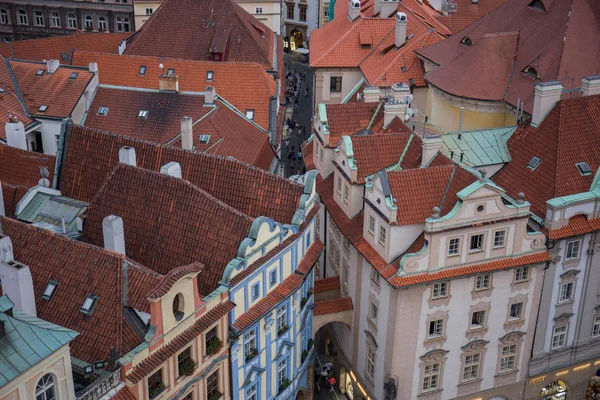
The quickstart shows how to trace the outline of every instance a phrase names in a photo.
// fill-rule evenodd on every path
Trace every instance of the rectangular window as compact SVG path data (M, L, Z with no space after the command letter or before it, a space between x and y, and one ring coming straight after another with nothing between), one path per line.
M246 119L247 118L251 120L254 120L255 109L247 109L245 112Z
M145 8L145 15L152 15L153 11L153 8Z
M480 328L485 326L486 311L484 310L480 310L482 311L477 311L472 313L471 322L471 328Z
M261 7L256 7L255 10L255 14L263 14L263 8Z
M130 27L129 18L123 17L117 17L116 20L116 28L117 32L128 32L130 31Z
M378 308L374 303L371 303L370 310L369 318L375 325L377 324Z
M375 227L375 220L374 216L370 215L369 216L369 223L368 232L372 235L374 235Z
M517 303L511 304L510 309L509 318L514 320L521 319L523 314L523 305L525 305L521 302L522 303Z
M600 316L595 316L594 319L593 329L592 333L592 337L596 337L600 336Z
M566 254L565 259L568 260L578 259L580 256L580 254L581 240L575 240L577 241L572 241L567 244Z
M219 388L219 370L217 370L208 377L206 381L207 398L209 399L218 397L220 395Z
M36 11L34 12L35 16L35 25L38 26L44 26L44 19L42 11Z
M76 15L74 14L68 14L68 27L71 29L77 29L77 22Z
M558 326L553 329L552 342L552 350L564 347L566 341L567 329L567 325L560 325L562 326Z
M366 371L367 377L372 381L374 381L374 376L376 359L376 355L374 349L368 345L367 350L367 354Z
M164 387L164 384L162 380L162 368L149 377L147 381L148 385L149 397L151 399L158 396L161 392Z
M271 287L277 283L277 270L275 269L270 272L270 285Z
M139 73L137 73L141 76L145 76L146 74L147 67L145 65L141 65L139 69Z
M189 346L177 356L178 366L178 376L183 376L182 369L183 367L184 373L186 368L190 365L190 361L194 361L191 358L191 346Z
M300 21L301 21L305 22L307 18L307 8L308 7L300 5L302 6L299 6L300 14Z
M86 16L84 20L85 29L86 28L93 28L93 20L91 16Z
M256 301L259 297L260 288L259 287L259 283L257 283L253 285L251 290L252 292L252 301Z
M433 299L444 298L448 296L447 290L448 286L448 282L439 282L433 284L432 297Z
M454 255L458 255L460 252L460 238L452 238L454 239L450 239L449 244L448 253L450 256Z
M434 338L439 337L443 335L444 320L440 319L441 320L434 320L429 322L429 328L428 337L430 338Z
M479 234L471 236L470 241L470 251L475 252L484 250L483 249L483 244L484 234Z
M246 389L246 400L258 400L257 391L257 384L255 384Z
M287 6L287 19L294 19L295 17L295 4L291 3L288 3Z
M376 269L374 268L372 268L371 273L371 280L372 280L377 284L379 284L380 276L380 275Z
M505 243L505 239L506 231L504 230L500 231L496 231L494 234L494 248L497 248L504 247Z
M324 161L324 155L325 149L323 148L321 148L319 159L320 164L322 165ZM317 145L318 147L318 144Z
M384 226L380 226L379 235L379 236L378 240L381 245L385 246L386 236L386 229Z
M565 302L573 300L573 296L574 282L569 282L560 285L559 298L559 302Z
M19 20L19 24L22 25L26 25L28 24L28 20L26 11L24 10L18 10Z
M330 77L330 91L333 92L337 92L337 93L341 92L342 88L342 77Z
M479 373L481 354L479 353L475 353L473 354L468 354L465 356L463 372L463 381L469 381L474 380L479 378Z
M515 367L516 354L517 350L517 346L513 344L514 345L507 345L502 347L501 355L500 368L500 373L503 373L513 371Z
M285 305L283 306L277 310L277 326L278 334L280 334L284 333L287 329L287 318L286 307Z
M53 12L51 14L51 26L54 27L60 27L60 18L59 13Z
M256 330L252 330L244 334L244 352L246 361L247 361L254 357L257 353Z
M1 11L0 9L0 23L4 24L8 24L8 12L6 9L2 9Z
M520 267L515 270L515 276L514 281L517 283L527 281L529 277L529 267Z
M436 363L434 364L424 365L423 383L422 388L423 392L431 391L437 389L439 385L440 363Z
M487 273L485 274L481 274L476 276L476 280L475 289L476 291L489 289L490 287L490 275L491 274Z
M207 355L208 354L215 354L209 351L208 350L210 348L214 348L215 346L214 341L219 338L217 336L217 331L218 325L216 325L216 326L209 330L205 335L205 349L207 349Z
M337 182L337 191L340 195L342 192L342 181L341 177L338 177Z
M348 204L349 190L348 185L344 184L343 187L343 199L344 203Z
M277 368L277 372L278 386L280 387L287 382L287 359L283 359L278 363Z

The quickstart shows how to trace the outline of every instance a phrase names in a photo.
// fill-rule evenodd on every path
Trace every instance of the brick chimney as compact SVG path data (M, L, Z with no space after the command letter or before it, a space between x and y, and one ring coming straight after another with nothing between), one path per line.
M178 87L178 79L177 75L173 74L161 74L159 77L159 90L162 91L173 91L177 92L179 88Z
M192 150L194 146L193 145L193 135L192 122L192 118L188 116L184 116L181 121L181 134L182 148L186 150Z
M205 98L205 102L204 106L212 106L216 97L216 90L214 86L207 86L204 93Z
M135 148L129 146L125 146L119 149L119 162L128 165L133 166L137 166L136 157L136 153Z
M366 87L363 91L364 102L378 102L380 101L381 91L379 87L373 86L368 86L370 87Z
M48 60L46 61L47 67L47 71L50 75L51 74L55 73L58 68L59 68L60 64L59 60L52 59L54 60Z
M16 116L13 118L9 116L9 121L5 125L6 139L9 146L15 147L23 150L27 150L27 144L24 125L21 121L17 120Z
M109 215L103 219L102 225L103 231L104 248L108 250L116 252L125 255L125 247L124 226L122 218L116 215Z
M442 146L443 141L439 135L433 135L431 136L424 136L422 139L422 156L421 167L426 167L429 163L435 156Z
M15 305L15 309L32 316L37 316L35 302L35 297L32 276L29 267L14 260L14 256L12 243L9 237L0 235L0 277L3 293L8 296Z
M407 29L407 17L405 13L401 12L397 12L395 18L396 22L395 23L395 47L399 48L406 43Z
M532 118L531 124L534 126L539 126L545 117L560 99L563 87L559 82L552 81L550 82L545 82L537 84L535 88L534 100Z
M360 0L349 0L348 15L348 19L352 22L357 19L360 15L360 8L361 10L360 4Z
M181 179L182 177L182 173L180 164L176 162L169 162L161 167L160 172L160 173Z
M600 75L593 76L583 77L581 88L581 96L589 96L596 95L600 94Z
M393 18L394 13L397 11L398 7L398 0L379 0L381 4L380 7L380 18ZM377 0L374 1L377 2Z

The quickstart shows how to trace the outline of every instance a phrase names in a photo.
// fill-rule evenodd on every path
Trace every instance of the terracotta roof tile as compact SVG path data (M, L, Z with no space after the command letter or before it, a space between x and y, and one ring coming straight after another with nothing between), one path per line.
M6 145L0 145L0 181L4 184L29 188L37 185L41 177L40 172L41 167L46 167L50 175L48 178L52 183L56 156L49 155L23 150Z
M2 121L6 122L9 115L14 116L27 127L31 125L35 122L27 113L26 106L21 101L11 75L9 61L5 59L0 62L0 87L5 91L0 96L0 112L5 117ZM0 139L6 140L5 123L0 123Z
M323 252L325 245L317 238L314 243L310 246L309 250L305 253L304 257L298 265L297 270L301 275L307 275L312 269L320 257Z
M124 386L110 399L115 400L137 400L135 396L133 395L127 386Z
M471 0L452 0L457 6L456 11L446 15L438 14L436 17L439 21L449 28L451 32L455 33L460 31L473 23L500 6L509 1L507 0L490 0L477 2L475 3Z
M184 266L179 267L172 270L162 278L161 283L151 292L146 295L150 299L157 299L165 295L171 288L175 283L185 276L189 274L197 274L205 267L199 263L192 263L192 264Z
M268 129L269 98L276 95L276 82L265 70L261 65L254 63L197 61L170 59L148 56L134 56L110 54L90 53L79 51L74 53L73 64L87 67L90 62L98 62L99 80L101 84L153 89L159 89L159 76L162 72L158 65L163 64L165 69L172 68L177 76L180 91L203 92L208 85L215 88L216 93L243 113L248 109L255 109L254 121L264 129ZM146 66L145 75L140 75L140 66ZM209 70L213 73L212 80L207 80Z
M182 177L225 203L251 217L266 216L283 223L291 223L292 218L298 207L303 187L288 180L235 160L187 151L172 147L156 145L146 142L80 127L73 127L70 132L65 160L61 178L60 189L65 196L90 202L118 163L118 155L120 147L129 146L135 148L139 167L156 171L169 162L174 161L182 165Z
M550 240L555 240L562 239L564 238L581 235L593 232L600 229L600 218L589 219L584 215L577 215L571 218L570 218L567 225L558 229L550 229L545 232Z
M353 308L352 300L349 296L345 298L319 301L315 303L314 314L316 316L324 315L346 311L350 311L354 309Z
M15 216L16 208L18 203L26 193L28 188L21 186L17 186L6 184L2 181L2 191L5 211L5 215L11 218Z
M316 280L314 282L314 293L321 293L334 290L340 290L340 280L339 276L334 276L328 278Z
M383 104L377 102L361 103L339 104L326 104L327 120L329 135L329 142L331 147L335 147L338 141L341 136L349 136L368 127L376 112L378 113L383 112Z
M366 177L372 175L381 170L399 162L404 149L411 139L411 134L405 133L400 134L378 135L356 136L351 136L352 146L355 160L357 164L357 183L364 183Z
M126 54L200 60L209 60L212 54L221 53L221 61L243 61L256 62L268 67L272 67L275 35L268 27L256 19L231 0L223 0L216 2L209 2L197 0L165 0L159 8L128 42Z
M314 158L313 151L314 153L314 140L313 140L303 146L302 149L302 153L304 160L304 164L307 171L313 170L316 169L313 158Z

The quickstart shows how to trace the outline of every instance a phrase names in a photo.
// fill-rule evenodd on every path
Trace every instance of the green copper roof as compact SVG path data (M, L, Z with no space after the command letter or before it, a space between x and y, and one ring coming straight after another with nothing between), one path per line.
M0 321L4 326L5 335L0 340L0 388L26 371L74 339L78 333L15 310L11 311L14 315L10 316L5 312L12 308L12 303L7 296L1 296L0 301L0 307L3 311L0 315Z
M510 161L510 156L506 143L516 129L516 127L504 127L485 130L467 131L462 133L459 140L457 132L441 135L443 142L442 153L449 157L453 151L453 160L459 161L461 152L463 154L463 158L462 162L467 165L476 167L504 163Z

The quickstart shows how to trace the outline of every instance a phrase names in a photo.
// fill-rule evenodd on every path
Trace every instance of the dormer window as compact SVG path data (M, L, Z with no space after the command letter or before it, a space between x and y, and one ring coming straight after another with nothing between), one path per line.
M139 71L139 75L141 76L145 76L147 67L145 65L141 65L143 66L140 66Z
M530 77L537 80L541 79L536 69L530 66L527 66L522 72L524 73Z
M48 106L46 105L41 105L38 110L40 112L46 112L48 108Z
M460 42L462 44L466 46L471 46L473 44L471 39L468 37L463 37Z
M70 74L69 79L73 80L76 79L79 73L78 72L74 72Z
M591 175L592 171L591 168L587 162L579 162L581 163L577 163L576 166L580 174L583 176Z
M44 69L39 69L38 71L37 69L36 76L40 76L44 75L45 71Z
M109 110L109 108L107 107L100 107L98 110L97 115L106 116Z
M256 112L252 109L247 109L245 112L246 118L251 119L249 120L254 120L254 112Z
M206 79L207 81L211 81L213 80L214 72L212 71L208 71L207 74Z
M90 295L88 296L87 296L82 305L80 312L87 315L91 314L97 302L98 298L96 295Z
M42 295L42 298L46 300L50 300L57 289L58 283L57 281L50 279Z
M138 119L147 119L149 115L149 111L145 110L140 110L138 114Z
M544 3L540 0L533 0L529 5L529 7L540 10L541 11L546 12L546 9Z
M199 143L206 144L210 141L210 135L205 134L201 134L199 138Z
M529 168L533 170L535 170L541 163L541 159L535 156L533 157L532 157L527 166Z

